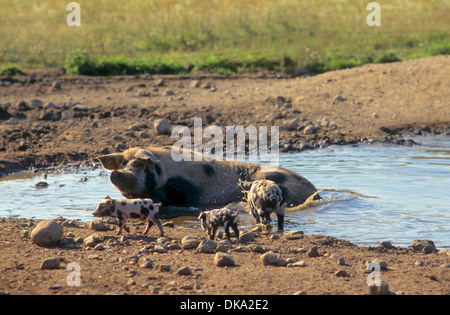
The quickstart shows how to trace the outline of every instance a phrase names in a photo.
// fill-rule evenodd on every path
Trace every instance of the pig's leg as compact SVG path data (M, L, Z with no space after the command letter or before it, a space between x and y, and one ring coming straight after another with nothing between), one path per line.
M148 233L150 228L153 226L153 222L151 220L149 216L147 219L148 220L148 224L147 224L146 228L143 233L144 235Z

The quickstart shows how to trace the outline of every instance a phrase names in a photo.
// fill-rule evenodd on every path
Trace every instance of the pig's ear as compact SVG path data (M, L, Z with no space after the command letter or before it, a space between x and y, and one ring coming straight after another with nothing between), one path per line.
M103 199L111 199L109 195L108 195Z
M141 149L137 151L135 155L135 158L145 160L149 160L155 163L159 162L159 161L156 157L151 151L145 149Z
M119 154L115 153L117 154L110 154L97 157L95 158L99 160L104 168L108 170L117 170L121 168L121 163L123 159L123 154Z

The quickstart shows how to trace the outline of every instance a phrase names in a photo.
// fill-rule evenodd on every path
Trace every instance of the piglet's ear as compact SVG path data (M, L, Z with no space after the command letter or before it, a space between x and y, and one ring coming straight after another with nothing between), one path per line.
M109 195L108 195L104 198L107 199L111 199Z
M140 149L140 150L136 152L135 156L137 159L148 160L149 160L155 163L159 162L159 161L156 157L151 151L144 149Z

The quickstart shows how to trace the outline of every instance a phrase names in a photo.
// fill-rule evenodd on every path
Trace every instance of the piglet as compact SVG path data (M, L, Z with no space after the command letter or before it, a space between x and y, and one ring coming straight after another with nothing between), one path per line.
M143 233L144 235L147 234L151 226L155 223L159 229L161 237L164 235L162 224L157 215L159 210L160 204L156 204L150 199L112 199L107 195L104 200L103 199L92 214L96 217L103 217L107 216L119 218L119 229L117 233L119 236L122 232L122 229L129 233L129 228L125 225L129 218L138 219L141 221L148 220L147 226Z
M214 239L218 227L223 225L228 239L230 239L230 234L229 230L230 226L234 231L236 236L236 243L239 243L239 232L236 217L238 216L238 212L233 211L225 208L217 209L206 211L201 212L198 218L201 222L203 228L206 232L210 239Z

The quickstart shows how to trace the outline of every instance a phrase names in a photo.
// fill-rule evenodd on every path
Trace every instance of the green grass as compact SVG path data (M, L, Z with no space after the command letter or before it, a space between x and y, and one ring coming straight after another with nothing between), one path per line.
M243 0L171 0L127 1L111 0L105 1L79 0L81 8L81 27L67 27L66 22L66 6L68 2L55 0L30 1L26 0L0 0L0 19L4 27L0 28L0 70L14 67L21 69L48 66L65 66L71 74L106 75L152 73L168 74L207 71L226 74L244 71L269 70L278 71L295 68L304 68L310 71L319 72L355 67L370 62L389 62L450 53L450 0L380 1L382 27L369 27L366 23L368 1L356 0L305 0L299 1Z

